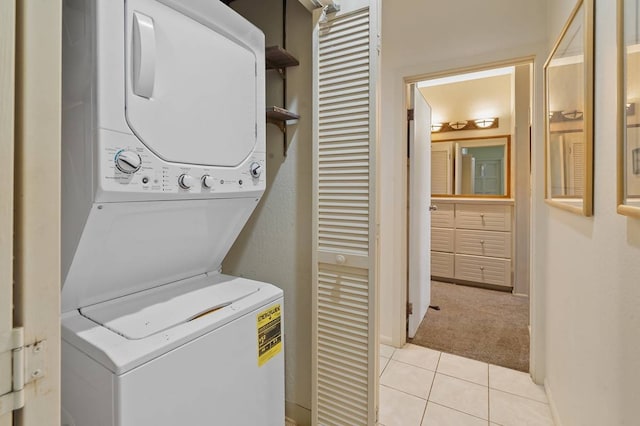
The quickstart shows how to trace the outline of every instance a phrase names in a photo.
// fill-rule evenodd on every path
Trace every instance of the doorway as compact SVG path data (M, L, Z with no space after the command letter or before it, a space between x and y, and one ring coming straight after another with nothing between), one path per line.
M432 286L430 306L415 334L409 333L407 341L434 349L529 372L529 297L530 254L529 249L531 154L530 139L533 61L528 60L447 73L406 79L407 83L415 83L433 110L430 135L432 139L431 174L432 206L438 209L432 213L430 252ZM407 258L411 258L410 252L412 233L407 233ZM407 314L413 305L408 289ZM409 195L407 201L409 207L413 201Z

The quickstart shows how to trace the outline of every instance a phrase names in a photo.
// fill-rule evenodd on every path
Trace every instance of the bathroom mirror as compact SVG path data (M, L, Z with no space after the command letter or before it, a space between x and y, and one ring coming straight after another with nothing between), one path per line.
M618 0L618 124L618 212L630 216L640 217L640 106L640 42L640 13L639 0Z
M546 201L550 204L563 209L587 216L591 216L593 211L593 9L593 0L580 0L573 10L544 66L545 87L546 155Z
M432 141L432 197L458 196L469 197L508 197L510 193L510 135L481 138Z

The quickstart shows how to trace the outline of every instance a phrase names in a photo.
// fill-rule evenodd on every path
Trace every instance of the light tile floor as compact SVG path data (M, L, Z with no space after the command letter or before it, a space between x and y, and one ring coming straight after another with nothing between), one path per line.
M399 350L382 344L380 348L380 401L379 426L523 426L554 426L544 388L533 383L529 374L414 345L408 344Z

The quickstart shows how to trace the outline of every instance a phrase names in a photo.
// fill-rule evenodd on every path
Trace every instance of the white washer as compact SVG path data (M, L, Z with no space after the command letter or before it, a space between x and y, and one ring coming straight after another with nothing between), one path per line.
M248 425L284 425L283 292L270 284L220 274L221 263L265 190L264 34L218 0L65 0L63 18L63 101L62 394L63 424L79 426Z

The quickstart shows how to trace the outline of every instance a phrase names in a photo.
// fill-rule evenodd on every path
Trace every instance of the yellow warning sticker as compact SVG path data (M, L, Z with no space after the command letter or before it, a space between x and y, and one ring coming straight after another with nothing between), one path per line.
M281 314L281 305L277 304L261 312L257 316L258 351L258 365L262 366L282 350Z

